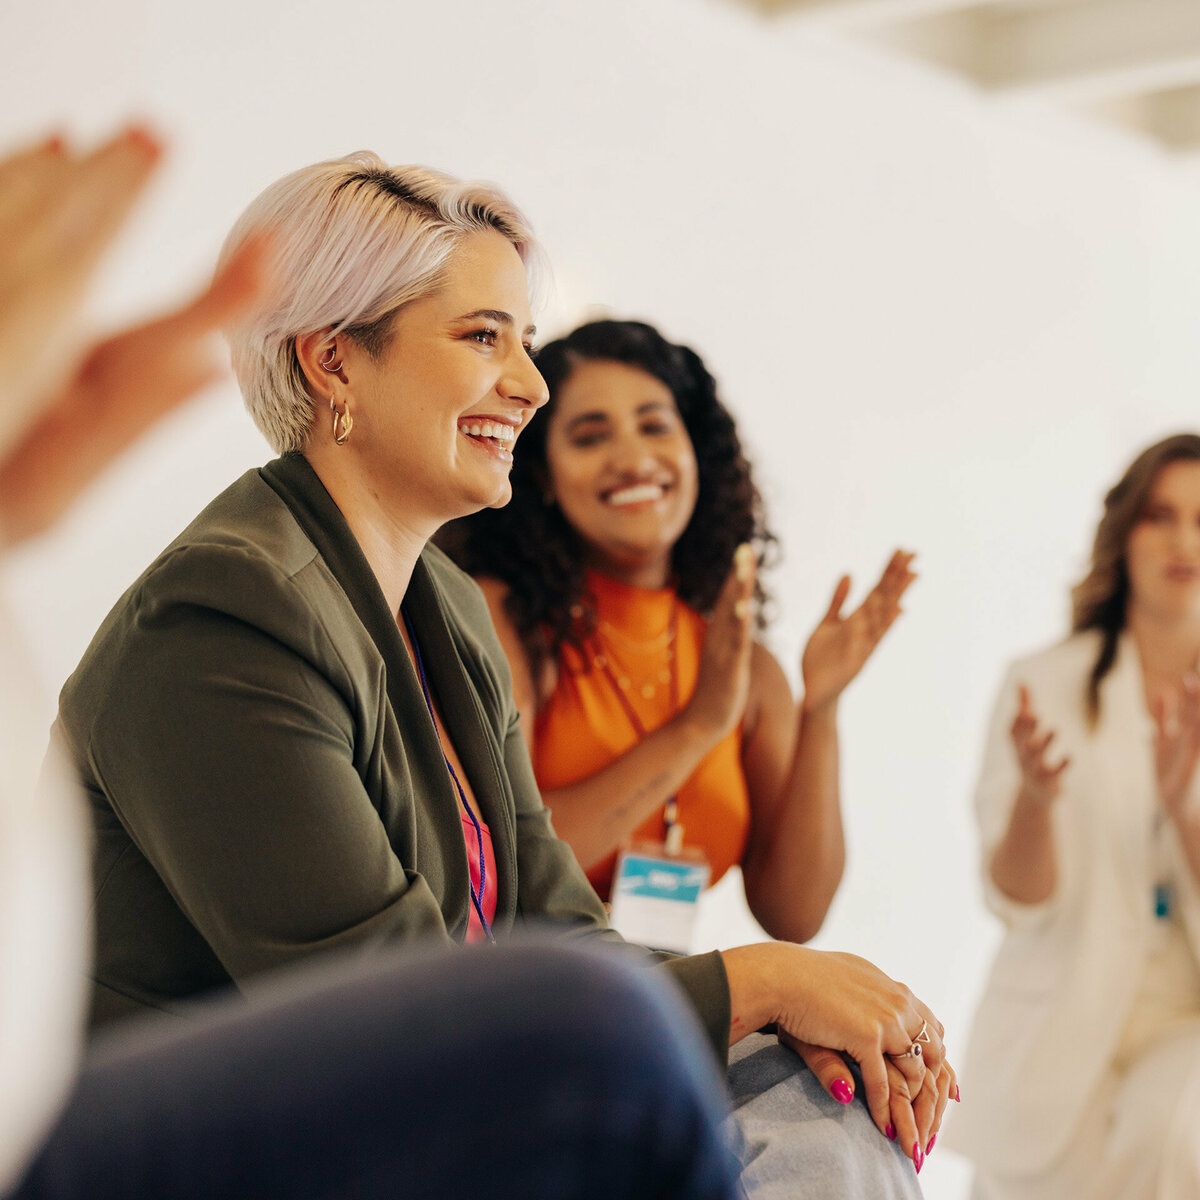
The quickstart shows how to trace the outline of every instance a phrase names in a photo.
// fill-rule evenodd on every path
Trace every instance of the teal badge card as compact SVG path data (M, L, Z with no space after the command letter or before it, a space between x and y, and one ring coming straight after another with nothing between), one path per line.
M709 882L710 867L702 855L685 852L682 856L668 856L631 849L620 854L612 892L612 925L627 939L657 949L689 953L699 897Z

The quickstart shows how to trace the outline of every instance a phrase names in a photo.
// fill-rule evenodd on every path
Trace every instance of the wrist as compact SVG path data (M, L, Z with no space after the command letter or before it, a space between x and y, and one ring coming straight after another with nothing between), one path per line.
M1195 833L1200 827L1200 807L1193 803L1189 803L1187 795L1169 798L1160 792L1160 798L1168 818L1173 823L1180 834L1185 836Z
M806 691L801 701L800 710L802 718L807 722L822 722L832 724L836 723L840 699L840 692L825 698L813 698L810 693Z
M730 1045L734 1044L772 1021L775 1005L766 964L760 952L764 946L748 945L720 951L729 986L731 1022L730 1027Z
M1053 803L1057 796L1057 790L1049 794L1022 781L1019 788L1014 808L1014 815L1029 820L1048 820Z
M777 1022L783 1014L795 1005L798 987L802 985L803 973L797 975L798 959L816 954L813 950L788 943L769 942L742 946L721 952L729 985L731 1005L731 1044L771 1023Z
M668 723L683 742L686 749L693 749L704 753L720 740L727 731L715 717L689 703Z

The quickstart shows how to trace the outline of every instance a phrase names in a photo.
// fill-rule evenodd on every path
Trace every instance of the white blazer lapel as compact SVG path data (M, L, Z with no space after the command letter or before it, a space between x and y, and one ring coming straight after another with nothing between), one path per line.
M1128 634L1121 635L1116 661L1101 689L1101 716L1095 739L1103 768L1096 781L1097 801L1107 806L1105 825L1115 842L1109 848L1121 891L1137 924L1148 921L1151 901L1149 889L1152 824L1157 803L1153 749L1153 722L1146 708L1141 667L1136 645Z

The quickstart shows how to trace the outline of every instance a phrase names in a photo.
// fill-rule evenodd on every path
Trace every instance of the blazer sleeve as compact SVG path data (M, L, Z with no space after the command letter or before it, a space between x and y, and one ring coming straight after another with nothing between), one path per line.
M992 854L1007 830L1020 784L1020 768L1009 732L1019 704L1018 687L1028 682L1026 664L1017 663L1010 666L1003 680L990 717L983 758L975 794L975 809L980 832L981 854L980 870L985 901L990 910L1011 928L1035 928L1049 919L1062 892L1061 885L1046 901L1030 904L1014 900L999 889L991 878L990 865Z
M64 716L72 742L84 748L88 773L171 896L235 981L327 949L419 935L448 938L441 911L426 881L399 861L355 766L362 695L323 627L319 606L307 604L295 580L269 561L229 549L190 546L169 556L121 611L119 627L100 640L104 659L82 673L76 694L65 697Z

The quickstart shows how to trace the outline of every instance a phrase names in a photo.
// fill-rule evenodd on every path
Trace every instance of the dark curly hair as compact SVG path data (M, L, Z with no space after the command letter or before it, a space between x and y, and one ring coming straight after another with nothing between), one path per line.
M537 677L544 662L556 659L564 643L580 644L595 628L595 603L584 587L585 564L582 544L556 504L546 502L549 476L546 458L547 429L557 394L574 369L588 361L612 361L639 368L664 383L672 393L695 452L698 468L698 493L695 511L672 551L674 581L680 599L701 613L710 614L732 564L734 550L742 541L753 544L762 564L772 555L777 538L766 526L762 502L732 418L718 398L715 380L690 348L668 342L655 328L642 322L605 320L586 324L539 350L536 363L548 386L550 398L546 413L536 417L520 437L511 474L512 500L505 508L484 510L445 525L434 540L469 574L499 578L509 589L506 605ZM765 624L764 610L768 597L759 582L757 589L759 627Z

